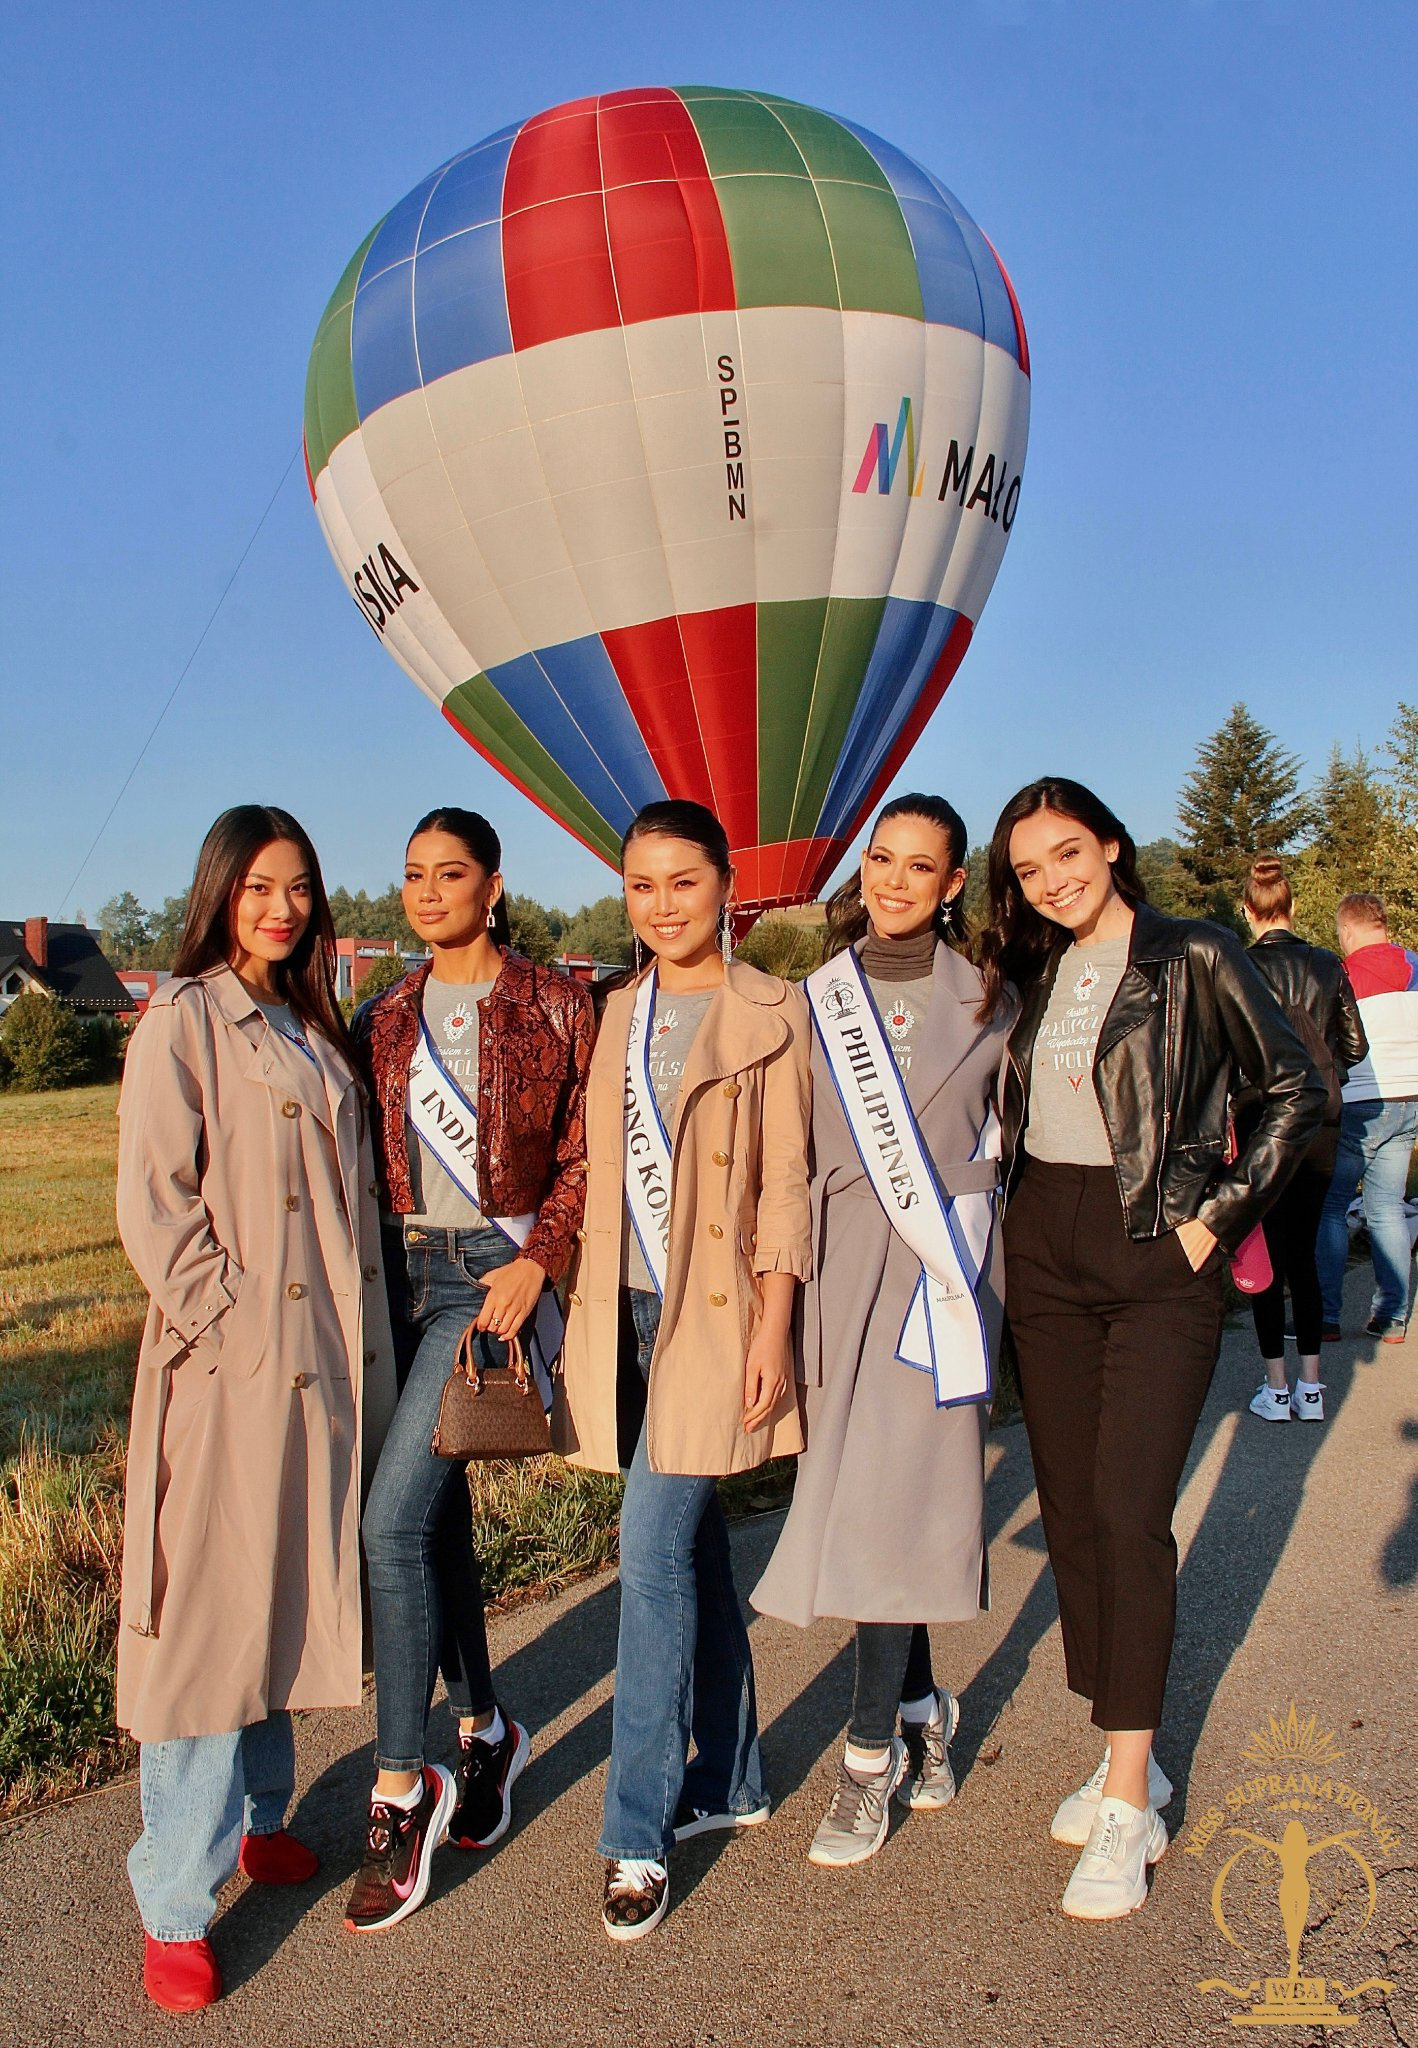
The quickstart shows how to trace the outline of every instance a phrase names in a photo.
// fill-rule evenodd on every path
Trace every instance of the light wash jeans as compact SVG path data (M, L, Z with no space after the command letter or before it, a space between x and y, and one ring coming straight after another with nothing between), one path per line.
M1370 1315L1403 1327L1408 1318L1411 1247L1403 1206L1410 1163L1418 1135L1418 1099L1345 1103L1343 1108L1336 1164L1319 1225L1317 1256L1325 1323L1338 1326L1341 1318L1343 1279L1348 1252L1346 1215L1362 1176L1364 1213L1371 1245L1375 1279Z
M714 1477L655 1473L650 1469L643 1425L627 1478L620 1523L620 1615L613 1712L612 1751L598 1855L663 1860L673 1845L673 1819L681 1798L706 1810L750 1813L764 1806L752 1655L733 1577L727 1530ZM631 1295L641 1374L647 1378L662 1306L656 1296L633 1289ZM698 1753L687 1766L691 1735Z
M278 1709L261 1722L227 1733L143 1743L140 1750L140 1791L143 1831L128 1855L128 1871L144 1928L151 1937L167 1943L204 1938L216 1911L216 1894L236 1871L242 1834L269 1835L281 1830L294 1789L295 1757L291 1715Z

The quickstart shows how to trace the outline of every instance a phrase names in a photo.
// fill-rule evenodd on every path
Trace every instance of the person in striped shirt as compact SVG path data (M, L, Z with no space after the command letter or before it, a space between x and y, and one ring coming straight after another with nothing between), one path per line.
M1391 1344L1403 1343L1408 1319L1411 1244L1404 1199L1418 1131L1418 954L1390 941L1385 904L1374 894L1354 894L1341 899L1336 911L1336 930L1369 1044L1368 1056L1351 1069L1343 1088L1343 1108L1337 1163L1321 1219L1317 1248L1326 1342L1339 1339L1343 1279L1348 1243L1346 1216L1362 1177L1364 1212L1372 1250L1375 1284L1366 1334Z

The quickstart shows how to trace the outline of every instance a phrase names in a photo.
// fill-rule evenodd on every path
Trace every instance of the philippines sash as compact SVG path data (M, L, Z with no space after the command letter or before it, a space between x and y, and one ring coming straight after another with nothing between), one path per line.
M409 1065L406 1115L408 1124L469 1201L478 1207L476 1161L477 1111L444 1066L421 1015L419 1035ZM555 1290L545 1287L524 1332L526 1354L545 1406L549 1409L552 1401L551 1370L562 1348L564 1325ZM520 1253L536 1221L535 1212L511 1217L485 1218Z
M858 1155L892 1228L921 1263L922 1270L896 1345L900 1362L933 1375L938 1407L988 1400L993 1390L991 1360L975 1289L987 1259L995 1211L993 1190L947 1196L941 1191L855 951L849 949L818 968L804 983L815 1027ZM992 1110L973 1156L976 1163L1000 1156L1000 1128Z
M672 1150L649 1074L649 1049L657 986L657 971L652 970L639 990L630 1023L624 1083L624 1177L627 1206L649 1273L662 1300L667 1272L672 1171Z

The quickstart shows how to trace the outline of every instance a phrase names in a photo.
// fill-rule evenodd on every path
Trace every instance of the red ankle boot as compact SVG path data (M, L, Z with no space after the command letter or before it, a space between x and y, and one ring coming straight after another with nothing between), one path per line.
M207 1939L175 1942L163 1942L145 1934L144 1988L150 2000L170 2011L190 2011L209 2006L222 1996L222 1984L220 1970L210 1943Z
M319 1860L315 1853L282 1828L272 1834L243 1836L239 1854L239 1869L254 1882L273 1885L287 1885L307 1882L319 1870Z

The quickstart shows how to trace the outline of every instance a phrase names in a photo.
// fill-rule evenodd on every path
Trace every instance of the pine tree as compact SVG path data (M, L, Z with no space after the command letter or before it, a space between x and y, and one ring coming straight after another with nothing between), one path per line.
M1408 946L1418 944L1418 706L1400 701L1396 718L1380 751L1383 758L1381 804L1379 886L1389 910L1391 936Z
M1197 765L1184 782L1177 809L1184 834L1179 856L1189 906L1195 911L1236 927L1249 863L1258 851L1286 852L1312 823L1313 805L1300 791L1300 762L1238 702L1220 728L1197 748Z

